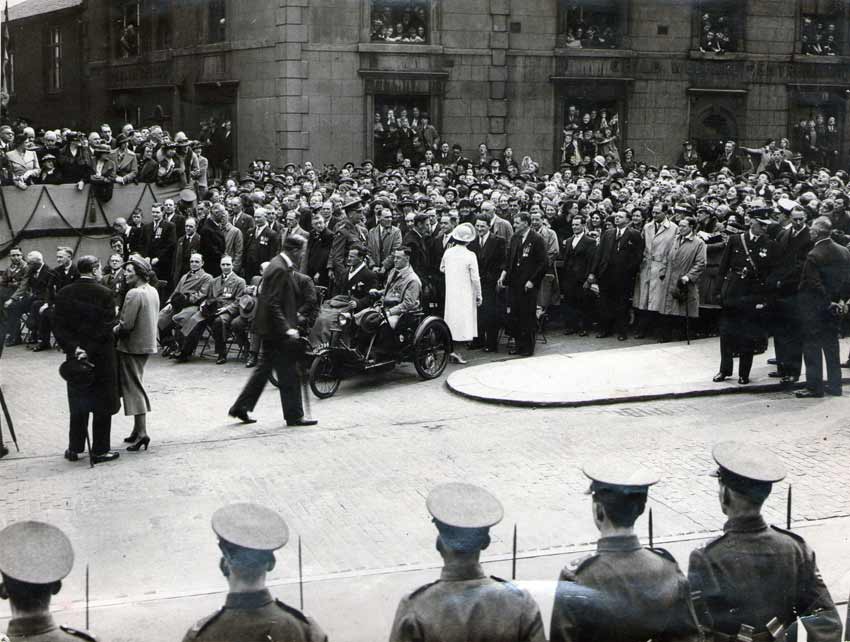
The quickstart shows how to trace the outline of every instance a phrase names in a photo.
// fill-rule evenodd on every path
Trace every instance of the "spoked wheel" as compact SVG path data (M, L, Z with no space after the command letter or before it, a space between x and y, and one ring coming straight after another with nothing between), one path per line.
M339 387L341 379L328 352L316 356L313 360L309 370L308 380L311 389L318 398L323 399L333 396Z
M414 355L413 364L419 376L425 380L437 378L443 373L447 365L452 346L452 341L450 332L445 324L440 322L430 323L416 338L413 347Z

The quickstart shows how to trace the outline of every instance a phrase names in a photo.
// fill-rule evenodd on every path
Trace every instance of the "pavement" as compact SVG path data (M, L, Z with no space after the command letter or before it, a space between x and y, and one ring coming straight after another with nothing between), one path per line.
M850 494L846 477L850 429L846 399L797 400L787 391L565 408L529 408L484 404L448 392L444 379L421 383L410 366L386 374L345 381L334 398L311 402L318 427L286 429L274 390L269 388L256 409L257 424L245 427L225 415L248 373L238 362L216 367L209 358L181 365L154 356L145 375L154 410L149 417L151 449L90 470L84 460L73 464L61 458L67 437L67 404L64 385L57 372L62 354L12 348L3 353L0 381L15 419L21 449L0 461L0 527L21 519L44 519L68 532L76 551L75 567L53 604L58 621L74 627L85 627L84 580L87 565L90 573L90 625L100 639L134 642L179 639L193 622L221 606L226 585L218 569L218 552L208 519L224 503L255 500L280 512L293 535L269 578L276 596L298 606L298 537L302 543L305 610L319 621L333 639L357 642L386 638L400 596L439 574L434 531L423 500L435 483L461 479L487 487L503 501L507 518L495 528L485 558L487 572L509 577L513 527L517 524L518 579L530 584L548 620L552 582L565 561L591 550L596 537L580 465L604 453L634 459L663 472L663 480L650 494L656 541L670 548L685 570L689 550L714 534L722 526L710 453L713 443L731 438L777 453L790 473L767 502L766 517L784 525L788 486L793 486L793 526L813 542L823 574L837 601L850 592ZM597 359L622 345L616 341L553 337L540 350L541 357L592 351ZM119 414L113 420L113 445L130 431L131 421ZM505 358L470 352L470 367ZM8 619L8 603L0 601L0 631ZM646 536L646 515L637 527Z
M448 388L459 395L480 401L527 406L558 406L569 407L749 392L777 390L784 389L778 380L769 378L768 373L776 368L766 364L766 356L757 356L748 385L739 385L737 374L723 382L713 382L712 378L719 368L719 338L715 337L695 341L642 345L596 352L575 354L563 353L538 357L488 363L452 372L447 379ZM841 354L848 354L849 340L842 343ZM805 379L804 375L796 387L803 388ZM765 355L773 355L770 347Z

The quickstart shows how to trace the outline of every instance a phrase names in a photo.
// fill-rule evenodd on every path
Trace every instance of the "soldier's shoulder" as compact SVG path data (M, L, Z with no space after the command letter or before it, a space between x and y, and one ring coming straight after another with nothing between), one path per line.
M708 541L700 547L696 549L692 552L692 555L700 555L703 553L707 552L711 549L719 546L724 543L728 542L728 533L724 533Z
M805 539L798 534L786 529L773 525L770 526L771 531L779 535L780 536L784 536L790 538L800 545L805 546L807 545Z
M218 611L198 621L187 633L184 639L184 641L197 639L205 629L218 619L225 609L221 608Z
M84 631L65 626L60 626L60 628L63 632L72 637L92 642L96 642L96 638L86 631Z
M505 589L509 591L518 595L523 595L527 592L512 581L493 575L489 578L494 581L499 585Z
M662 558L664 560L678 566L677 561L669 551L663 548L657 547L647 547L645 550L652 554Z
M310 624L309 618L299 610L292 607L278 599L275 599L275 605L279 608L287 613L297 620L305 624Z
M562 581L575 581L580 573L588 570L591 566L600 556L593 554L573 560L562 569L559 580Z

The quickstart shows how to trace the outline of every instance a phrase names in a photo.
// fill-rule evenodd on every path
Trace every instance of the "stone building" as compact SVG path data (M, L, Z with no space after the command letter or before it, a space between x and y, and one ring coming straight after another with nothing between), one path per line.
M617 146L634 148L637 157L658 165L675 163L684 138L694 139L703 155L714 153L720 141L734 139L749 147L761 146L768 137L794 137L799 120L836 119L841 166L847 161L847 97L850 90L847 1L841 0L263 0L81 0L85 60L81 80L86 123L159 122L194 134L203 118L233 119L239 165L258 157L284 162L343 163L381 156L382 148L375 141L403 109L410 119L426 112L442 139L460 144L471 159L482 142L497 152L510 145L518 159L529 153L548 171L560 164L562 137L571 104L579 114L594 110L596 118L617 116Z

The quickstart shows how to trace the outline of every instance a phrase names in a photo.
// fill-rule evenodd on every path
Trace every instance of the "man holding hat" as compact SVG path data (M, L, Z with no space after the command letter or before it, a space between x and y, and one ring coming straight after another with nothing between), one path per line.
M277 513L265 507L248 503L238 503L219 508L212 517L212 528L218 538L218 546L222 555L219 566L229 585L229 591L224 606L212 615L197 622L184 636L184 642L207 640L213 642L228 640L244 642L265 642L269 640L284 640L294 642L325 642L328 638L316 622L296 609L274 598L266 587L266 574L275 568L274 551L283 547L288 541L289 533L287 525Z
M722 282L721 291L720 343L721 357L720 369L713 381L720 382L733 375L733 356L740 356L738 384L748 384L754 354L764 352L767 346L766 293L765 282L770 266L770 242L764 232L770 223L768 208L760 208L749 211L750 229L730 237L726 245L718 271L718 278Z
M594 641L701 640L687 581L674 559L665 549L643 548L634 532L634 522L644 512L649 487L657 483L658 477L647 469L618 460L603 458L584 465L583 472L590 480L594 521L600 532L596 554L575 562L561 571L555 597L550 632L550 642Z
M524 642L528 641L543 642L545 638L539 608L528 592L505 580L486 576L479 562L480 554L490 543L489 529L503 519L503 509L499 500L482 488L466 483L446 483L438 486L429 493L426 506L438 531L436 546L444 561L440 579L415 590L400 601L390 636L390 642L437 640L444 642L466 642L475 640Z
M59 529L49 524L35 521L24 521L11 524L0 532L0 598L10 600L12 617L8 625L7 634L11 642L37 641L42 642L62 642L76 640L96 640L90 633L56 625L50 612L51 597L61 591L62 581L71 571L74 559L73 549L67 536Z
M728 519L723 528L724 534L691 553L689 565L689 577L694 595L699 594L697 609L701 622L716 642L730 642L743 639L762 642L785 639L785 633L799 618L806 630L809 642L839 641L841 633L841 622L835 606L819 572L814 553L799 535L767 524L761 514L763 504L771 492L773 484L786 478L785 468L778 458L756 445L729 441L717 444L711 453L718 466L717 474L721 509ZM797 639L794 631L787 637Z

